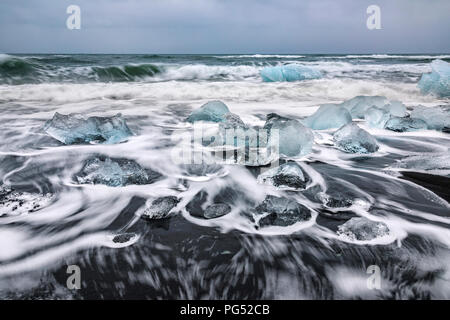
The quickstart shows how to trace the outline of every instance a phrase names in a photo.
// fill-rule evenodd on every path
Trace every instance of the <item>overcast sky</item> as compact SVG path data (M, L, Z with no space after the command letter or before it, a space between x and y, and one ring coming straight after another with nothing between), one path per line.
M450 0L222 0L0 0L0 52L9 53L450 53ZM68 30L66 26L66 9L71 3L81 7L81 30ZM371 3L381 7L381 30L368 30L366 26L367 15L366 10Z

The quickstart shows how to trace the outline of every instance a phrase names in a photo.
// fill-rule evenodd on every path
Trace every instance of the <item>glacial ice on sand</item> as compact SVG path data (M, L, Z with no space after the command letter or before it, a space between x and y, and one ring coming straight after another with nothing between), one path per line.
M389 100L385 97L381 96L357 96L340 104L340 106L346 108L351 114L352 118L363 119L365 114L366 110L373 106L377 107L382 108L387 104L389 104Z
M192 123L198 121L221 122L225 120L225 115L230 112L227 106L221 101L216 100L214 101L210 101L206 103L199 108L195 110L188 116L187 121Z
M407 114L406 106L401 102L399 101L390 101L390 102L382 107L383 109L387 111L390 115L398 117L405 117Z
M450 130L450 106L440 106L432 107L418 106L413 108L413 110L411 113L411 117L425 121L428 129L449 132Z
M314 134L310 129L301 124L298 120L286 118L273 113L267 115L267 120L263 128L269 130L269 146L278 146L280 154L289 157L296 157L305 155L311 152L314 139ZM271 133L273 129L278 129L278 137L277 137Z
M224 115L224 121L219 124L219 132L220 134L219 143L222 144L232 145L236 147L241 147L248 146L257 147L257 142L258 134L256 130L248 126L243 122L239 116L231 112Z
M85 117L79 114L72 114L64 115L56 112L51 120L48 120L42 129L49 135L65 144L71 144L97 142L108 144L112 144L121 142L125 140L133 134L120 114L117 114L111 117L90 117L86 119Z
M363 217L354 217L338 227L337 234L342 237L346 238L350 240L367 241L371 240L388 235L389 235L390 231L386 224L382 222L373 221Z
M51 203L53 195L49 193L44 194L40 193L36 193L24 192L15 190L9 186L0 185L0 217L5 215L8 216L17 216L31 213L37 211Z
M119 244L123 244L130 243L137 239L138 235L134 233L119 233L121 234L114 235L112 239L112 242Z
M423 121L424 120L407 117L391 117L389 121L384 125L386 129L398 132L416 131L421 130L426 130L427 128L427 124Z
M344 108L338 105L332 104L324 104L313 114L304 120L303 123L310 128L317 130L329 129L334 128L339 128L346 124L352 122L352 118L349 112Z
M217 203L215 204L210 205L204 210L203 217L207 219L211 219L223 216L231 212L231 208L228 204L224 203Z
M237 114L229 112L223 116L224 120L219 123L218 127L211 127L203 131L202 140L203 145L215 148L216 154L222 160L233 162L248 166L257 166L266 165L278 159L279 155L276 148L268 146L268 133L264 130L246 125ZM235 148L228 148L230 146Z
M186 209L192 216L200 218L209 219L217 218L227 214L231 212L231 207L227 204L219 200L219 197L215 197L212 204L207 205L208 199L208 194L205 190L201 190L196 194L190 202L186 205Z
M379 147L375 138L366 131L362 129L354 123L351 123L344 126L338 130L334 133L333 138L337 146L341 149L347 152L352 153L372 153L377 151Z
M281 189L285 188L298 190L305 189L306 185L309 180L309 178L303 171L299 165L295 162L288 162L278 166L280 167L273 168L260 174L257 178L258 183L265 184L269 184Z
M423 74L417 86L421 89L422 93L427 94L431 93L436 95L440 97L450 97L450 64L442 60L435 60L431 63L432 73Z
M269 67L264 68L259 72L264 82L272 82L289 81L287 82L322 78L321 72L315 69L304 66L297 64L288 64L288 65Z
M81 184L102 184L114 187L123 186L134 184L140 185L145 184L150 184L160 177L159 173L144 169L138 163L133 160L125 159L116 159L100 157L96 157L86 161L81 171L76 176L76 180Z
M366 123L367 123L369 127L382 129L390 118L391 116L389 112L384 109L383 109L376 107L371 107L366 111L365 116Z
M320 192L316 194L316 198L322 202L326 207L331 208L346 208L351 207L354 201L352 197L344 193L337 192L333 192L333 194L328 194L321 192Z
M305 221L311 219L311 213L309 209L294 200L287 198L268 195L262 203L255 208L256 215L262 216L257 223L262 227L267 226L288 226L301 221Z
M391 168L432 173L443 175L450 177L450 153L431 153L433 154L415 155L409 156L400 160L392 165Z
M174 196L166 196L155 199L147 206L142 215L142 218L150 220L155 219L162 219L170 217L172 212L172 209L176 207L180 200Z

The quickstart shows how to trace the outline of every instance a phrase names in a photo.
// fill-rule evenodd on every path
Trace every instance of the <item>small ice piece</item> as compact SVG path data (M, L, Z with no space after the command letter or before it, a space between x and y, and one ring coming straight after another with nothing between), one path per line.
M231 208L227 203L217 202L206 206L208 198L208 194L205 190L201 190L196 194L190 202L186 205L186 209L189 213L191 215L195 217L201 218L208 219L216 218L227 214L231 212Z
M50 204L53 198L53 195L49 193L44 194L38 193L23 192L12 189L11 187L2 185L0 188L0 216L17 216L32 213L37 211L46 206Z
M386 224L382 222L373 221L363 217L354 217L338 227L337 234L342 237L349 239L353 241L367 241L371 240L388 235L389 235L390 231Z
M306 175L298 164L294 162L288 162L278 166L280 167L273 168L259 175L257 179L258 183L265 184L269 184L281 189L291 189L300 190L305 189L306 185L310 178Z
M264 68L259 72L264 82L272 82L289 81L287 82L322 78L321 72L315 69L310 68L302 65L296 64L288 64L288 65L269 67Z
M269 140L268 145L273 148L278 148L280 154L289 157L296 157L305 155L311 152L314 139L314 134L310 129L301 124L298 120L285 118L273 113L267 115L267 119L263 129L269 130ZM271 134L273 129L278 130L278 135Z
M102 184L114 187L123 186L133 184L139 185L152 183L156 178L160 177L160 174L143 168L133 160L125 159L117 159L98 157L86 161L83 168L76 176L78 183L83 184Z
M219 124L219 130L220 134L219 143L223 145L229 145L237 147L252 146L257 147L257 140L258 134L256 130L247 126L241 119L238 115L232 113L228 113L224 115L224 121Z
M305 221L311 219L311 213L309 209L293 200L288 198L268 195L262 203L255 208L257 215L262 215L258 222L260 227L269 226L288 226L301 221Z
M340 106L346 108L351 114L352 118L363 119L366 111L373 106L381 108L390 102L386 97L382 96L357 96L340 104Z
M426 172L430 173L439 174L444 173L442 174L450 176L450 153L433 153L431 154L421 155L417 155L409 156L403 159L392 165L392 168Z
M181 168L184 175L195 178L202 177L220 176L227 174L222 165L215 163L211 163L203 162L198 164L191 163L187 164L181 164Z
M399 117L403 117L407 116L408 113L407 112L406 107L402 102L398 101L390 101L389 103L383 106L383 109L390 113L393 116Z
M304 120L305 125L312 129L319 130L335 128L339 128L346 124L352 122L352 118L349 112L344 108L338 105L332 104L324 104L313 114Z
M388 120L385 126L386 129L398 132L415 131L422 130L426 130L427 128L427 124L423 121L424 120L407 117L391 117L389 121Z
M204 190L200 190L190 201L186 206L186 209L190 215L197 217L203 217L204 210L203 207L207 201L208 197L208 193Z
M84 116L77 114L72 114L64 115L56 112L51 120L48 120L42 129L49 135L63 143L68 145L73 144L97 142L108 144L112 144L121 142L125 140L133 134L120 114L110 117L90 117L86 119Z
M418 106L414 107L411 113L411 117L425 121L428 129L437 130L446 132L450 131L450 106L440 106L432 107Z
M210 205L204 210L203 217L207 219L211 219L223 216L231 212L231 208L228 204L222 203L217 203L215 204Z
M122 234L118 234L113 237L112 240L114 243L118 243L122 244L130 242L134 240L138 237L137 234L133 233L120 233Z
M350 198L344 194L338 193L336 193L332 195L323 193L319 193L316 197L327 207L332 208L347 208L352 206L354 199Z
M372 153L377 151L379 147L375 138L366 131L362 129L354 123L352 123L344 126L334 133L333 138L337 146L341 149L347 152L352 153Z
M450 64L442 60L435 60L431 63L432 73L423 74L418 84L418 86L424 94L434 94L440 97L450 97Z
M376 107L371 107L366 111L365 116L366 123L367 123L369 127L375 128L379 128L381 129L385 127L385 125L390 118L391 116L389 112L384 109L383 109Z
M224 129L233 128L239 128L237 127L247 128L247 127L240 117L236 114L229 112L225 114L224 114L223 118L224 118L223 122L220 123L220 127Z
M154 200L151 203L144 211L142 215L142 218L150 220L157 219L164 219L170 217L172 209L176 207L180 200L174 196L164 196L166 197L161 197Z
M225 120L225 115L230 112L227 106L221 101L216 100L214 101L210 101L203 105L199 108L195 110L188 116L187 121L192 123L198 121L221 122Z

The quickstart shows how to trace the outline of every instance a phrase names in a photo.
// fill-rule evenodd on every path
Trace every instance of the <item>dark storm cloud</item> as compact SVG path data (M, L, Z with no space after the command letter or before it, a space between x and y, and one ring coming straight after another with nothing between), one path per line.
M161 53L287 53L291 52L309 53L430 52L442 53L450 51L450 20L448 16L450 9L450 1L445 0L232 0L11 0L1 0L0 5L0 52L52 52L123 53L148 52ZM81 30L68 30L65 23L67 18L66 9L71 4L80 5L82 19ZM373 3L381 7L381 30L367 30L366 25L366 8Z

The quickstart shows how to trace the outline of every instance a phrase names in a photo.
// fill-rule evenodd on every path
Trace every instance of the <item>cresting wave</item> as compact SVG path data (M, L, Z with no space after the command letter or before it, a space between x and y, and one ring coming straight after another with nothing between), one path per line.
M65 56L49 58L35 57L17 57L4 54L0 56L0 84L18 84L35 83L58 82L74 82L78 83L89 82L118 82L137 81L152 77L162 71L157 65L145 63L141 64L128 64L117 66L84 66L84 64L89 64L89 61L78 60L74 58Z
M21 84L52 83L66 82L73 83L106 82L154 82L175 80L180 81L261 81L260 72L264 67L285 64L296 63L320 70L328 78L342 77L347 78L373 79L391 77L415 81L422 73L430 71L428 60L435 56L423 56L419 62L419 56L410 56L411 63L383 63L383 58L371 56L331 56L320 59L313 57L294 55L243 55L221 56L184 56L180 57L152 56L144 55L104 58L97 55L48 55L20 56L0 54L0 84L16 85ZM402 60L401 56L387 56L392 59ZM373 57L368 61L364 61L364 57ZM448 56L436 56L436 58L444 58Z

